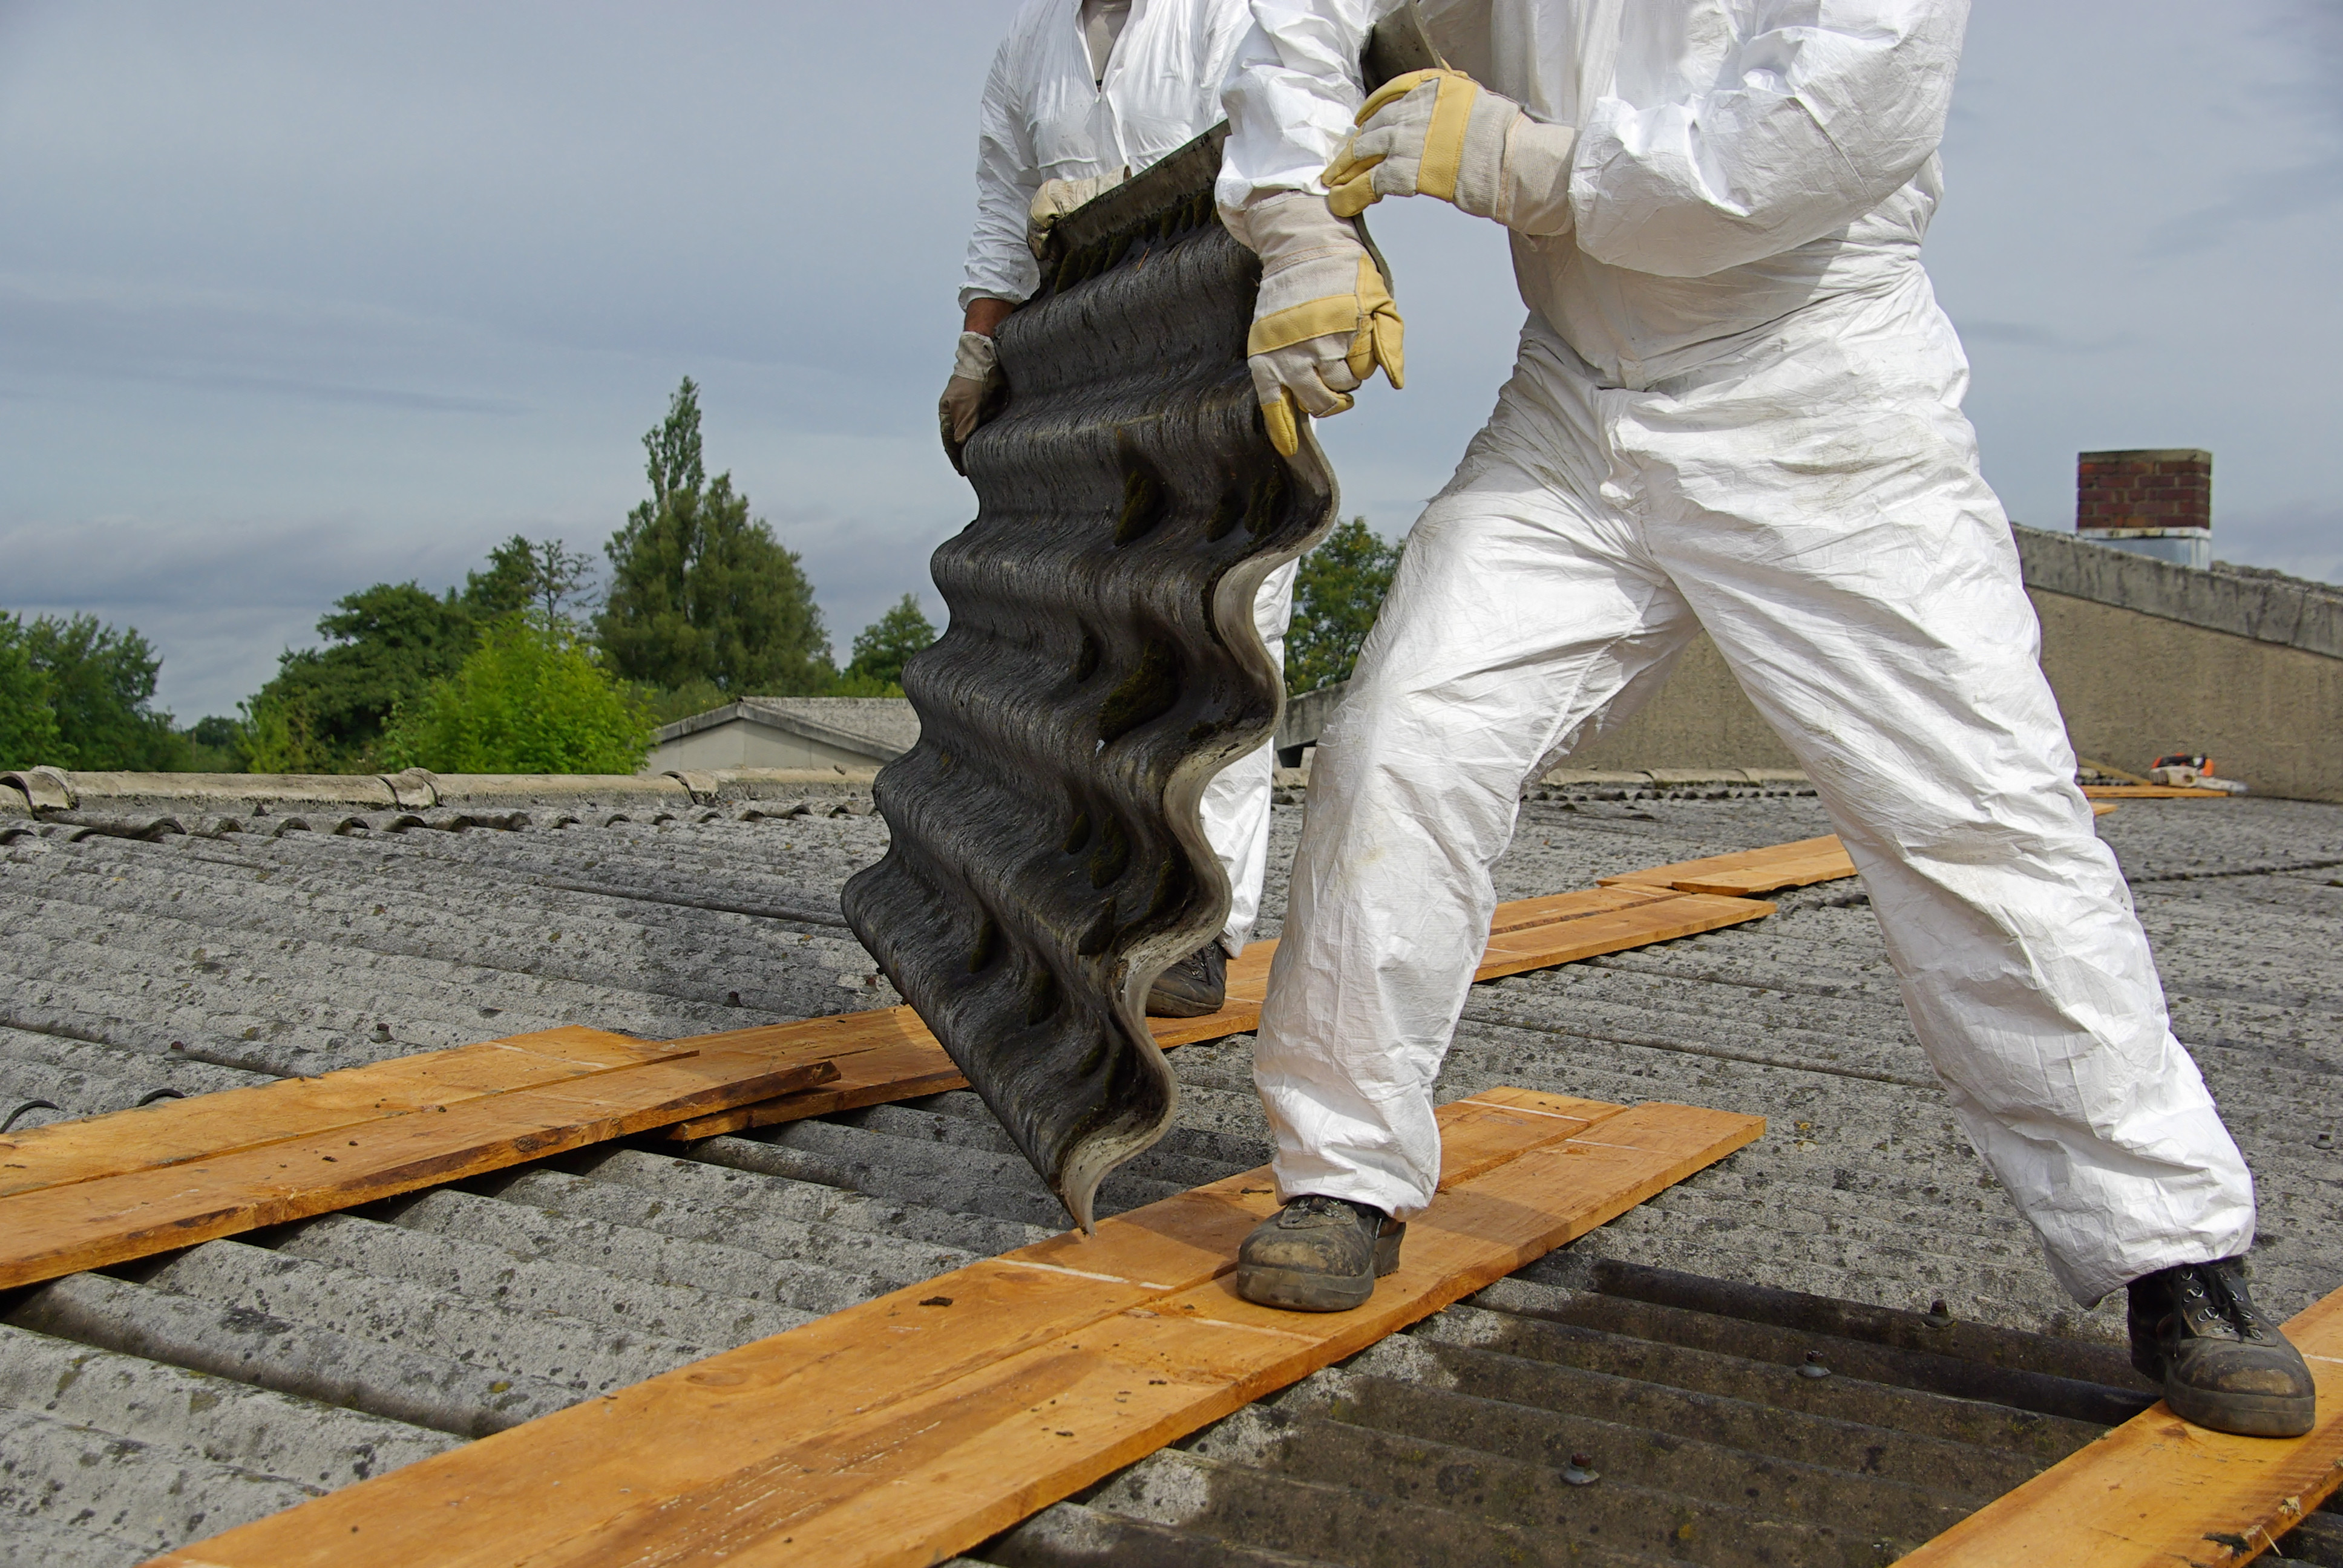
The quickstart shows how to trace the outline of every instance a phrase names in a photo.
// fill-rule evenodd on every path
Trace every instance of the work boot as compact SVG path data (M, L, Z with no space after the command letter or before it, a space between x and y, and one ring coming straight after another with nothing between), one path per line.
M2129 1282L2128 1324L2133 1364L2143 1375L2162 1383L2167 1402L2177 1415L2202 1427L2241 1435L2296 1438L2312 1430L2316 1387L2303 1358L2278 1330L2263 1321L2248 1297L2240 1257L2167 1268Z
M1375 1280L1395 1271L1406 1226L1371 1205L1312 1193L1295 1199L1252 1230L1241 1247L1236 1279L1238 1294L1256 1303L1293 1312L1342 1312L1363 1305L1372 1295Z
M1155 980L1147 998L1146 1010L1148 1016L1179 1018L1208 1016L1222 1010L1225 1001L1226 956L1217 939L1187 958L1172 964Z

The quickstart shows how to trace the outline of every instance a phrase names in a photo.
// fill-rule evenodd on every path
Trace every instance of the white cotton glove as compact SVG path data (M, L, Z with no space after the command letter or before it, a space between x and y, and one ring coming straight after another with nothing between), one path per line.
M1037 260L1042 259L1050 232L1061 218L1123 182L1122 173L1076 179L1052 179L1042 182L1029 206L1028 245Z
M1298 448L1300 413L1322 417L1344 411L1354 404L1350 395L1380 366L1393 387L1403 386L1403 322L1379 269L1351 223L1332 216L1322 197L1286 191L1254 204L1231 223L1232 231L1262 258L1263 273L1248 343L1249 365L1269 437L1279 453L1291 457Z
M964 330L959 337L952 371L939 404L940 434L957 469L960 463L958 451L980 425L984 400L1001 379L994 340L985 334Z
M1353 216L1386 195L1436 196L1528 236L1560 235L1572 226L1569 187L1574 130L1534 120L1514 102L1483 87L1462 72L1443 69L1412 72L1394 78L1368 98L1355 117L1359 126L1323 173L1330 208L1339 216Z

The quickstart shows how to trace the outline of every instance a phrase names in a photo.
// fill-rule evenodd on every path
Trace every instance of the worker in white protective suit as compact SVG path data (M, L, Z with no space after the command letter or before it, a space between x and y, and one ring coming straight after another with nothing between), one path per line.
M978 207L960 299L965 316L953 369L939 409L948 448L955 448L975 431L999 379L992 334L1039 286L1038 249L1056 219L1184 146L1221 121L1220 86L1252 18L1243 0L1026 0L993 61L980 110ZM1224 1000L1226 960L1240 953L1257 918L1268 855L1273 748L1268 743L1214 777L1201 799L1202 826L1231 886L1231 911L1218 940L1167 970L1151 992L1147 1010L1159 1016L1199 1016L1219 1010ZM1280 670L1296 570L1290 563L1265 578L1253 604L1256 627Z
M2079 789L2005 513L1979 475L1962 350L1918 256L1941 185L1936 152L1960 53L1966 0L1452 0L1423 8L1451 70L1403 76L1363 103L1355 70L1375 0L1252 0L1257 25L1226 86L1232 131L1217 194L1233 230L1313 206L1336 221L1383 197L1429 194L1507 226L1527 316L1513 374L1449 483L1419 519L1342 709L1319 741L1307 819L1255 1056L1284 1209L1245 1241L1238 1288L1265 1304L1330 1311L1364 1301L1440 1176L1432 1092L1494 909L1491 868L1510 839L1522 788L1544 759L1626 716L1703 628L1810 777L1865 881L1915 1026L1970 1139L2042 1238L2053 1272L2079 1302L2129 1286L2134 1358L2187 1419L2237 1432L2308 1432L2314 1392L2301 1357L2254 1311L2237 1262L2255 1232L2253 1182L2189 1056L2172 1036L2147 943ZM1296 340L1292 290L1260 305L1253 366L1270 422L1326 410L1374 326L1338 266L1322 268L1312 339Z

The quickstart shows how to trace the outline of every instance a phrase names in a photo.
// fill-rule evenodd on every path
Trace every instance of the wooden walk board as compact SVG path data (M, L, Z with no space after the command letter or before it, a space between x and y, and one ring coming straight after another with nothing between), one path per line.
M1601 887L1661 887L1688 893L1739 897L1855 876L1854 865L1836 836L1826 836L1750 850L1649 868L1599 879Z
M2086 798L2096 800L2157 799L2227 799L2240 798L2227 790L2185 787L2149 785L2094 785L2081 787Z
M1901 1560L1902 1568L1995 1568L2021 1562L2030 1568L2203 1568L2247 1561L2269 1548L2343 1483L2343 1290L2338 1290L2289 1322L2284 1331L2308 1359L2318 1385L2318 1421L2311 1434L2294 1440L2235 1437L2190 1425L2159 1402L1984 1508Z
M1618 1106L1500 1089L1442 1108L1444 1179L1434 1206L1411 1224L1401 1267L1358 1312L1326 1315L1275 1312L1237 1300L1227 1279L1239 1239L1274 1205L1267 1170L1248 1172L1101 1222L1092 1240L1071 1234L978 1263L394 1472L154 1560L171 1568L269 1568L427 1562L448 1568L604 1564L926 1564L943 1560L1191 1431L1441 1309L1743 1146L1764 1131L1761 1119L1677 1105Z
M1475 979L1484 980L1711 930L1772 914L1773 904L1739 899L1690 897L1666 889L1602 888L1501 904L1493 923L1493 933ZM888 1041L882 1052L841 1060L842 1079L815 1092L696 1118L670 1128L670 1138L689 1140L778 1124L837 1111L965 1087L965 1081L910 1008L897 1008L749 1032L762 1039L795 1039L798 1031L843 1025L873 1031ZM1228 968L1226 1004L1219 1012L1199 1018L1149 1020L1158 1046L1166 1049L1250 1032L1257 1028L1276 941L1252 942Z
M405 1057L323 1075L215 1092L0 1136L0 1196L179 1162L267 1141L312 1134L518 1089L693 1054L695 1043L651 1044L595 1030L574 1027Z
M386 1063L405 1070L405 1087L361 1120L348 1114L375 1088L402 1077L384 1072L351 1092L346 1081L377 1072L372 1068L220 1094L250 1112L241 1124L224 1127L202 1099L178 1102L176 1120L136 1111L58 1127L55 1161L43 1162L43 1142L28 1135L9 1152L10 1176L24 1181L54 1178L0 1198L0 1289L17 1286L363 1203L817 1084L838 1073L832 1060L689 1040L653 1050L645 1060L581 1071L574 1060L538 1053L537 1081L427 1100L433 1064ZM558 1030L564 1049L593 1048L617 1058L647 1050L640 1043L588 1030ZM461 1077L488 1059L472 1048L434 1056L462 1056ZM188 1140L199 1134L224 1139L225 1147L190 1152ZM95 1168L113 1139L119 1168L108 1173ZM183 1135L142 1141L149 1125Z

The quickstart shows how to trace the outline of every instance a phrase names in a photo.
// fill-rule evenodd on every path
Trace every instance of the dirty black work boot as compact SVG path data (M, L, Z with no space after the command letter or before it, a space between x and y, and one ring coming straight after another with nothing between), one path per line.
M1217 939L1187 958L1172 964L1154 982L1147 998L1146 1011L1149 1016L1178 1018L1202 1017L1220 1011L1225 1002L1226 957Z
M1235 1283L1239 1295L1255 1303L1290 1311L1342 1312L1362 1305L1372 1296L1375 1280L1396 1270L1405 1226L1371 1205L1313 1194L1295 1198L1250 1233L1241 1247Z
M2248 1297L2240 1258L2167 1268L2130 1282L2128 1319L2132 1362L2140 1373L2163 1384L2167 1403L2183 1419L2210 1429L2242 1435L2296 1438L2311 1431L2315 1412L2315 1383L2302 1357L2275 1327L2263 1321Z

